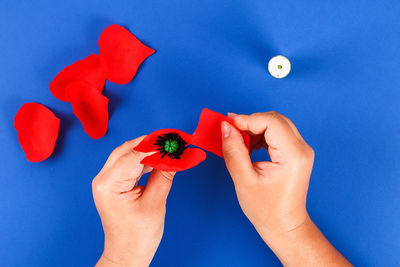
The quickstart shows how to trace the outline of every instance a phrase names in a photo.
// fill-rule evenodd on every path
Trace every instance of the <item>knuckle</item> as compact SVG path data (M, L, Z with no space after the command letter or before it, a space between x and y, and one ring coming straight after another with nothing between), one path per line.
M104 191L104 187L100 181L99 183L99 179L97 177L92 180L92 192L95 193L99 193Z
M161 175L166 179L170 181L173 180L175 173L176 172L171 172L161 171Z
M315 157L315 152L313 148L311 146L307 145L308 152L309 154L309 156L313 161Z
M236 144L230 143L228 143L223 146L223 152L228 155L232 155L238 152L238 148Z
M281 123L285 121L285 120L284 116L276 111L271 111L264 114L267 114L265 115L269 117L271 121L276 122L277 122Z
M113 153L125 150L126 148L130 146L130 141L125 141L125 142L117 147L113 150Z
M117 154L123 149L123 145L119 145L121 146L117 146L112 152L111 155L113 155Z
M314 151L311 147L307 145L307 146L297 151L296 156L296 161L297 165L302 166L307 166L311 164L314 160L314 155L315 155Z
M130 145L130 141L126 141L121 145L119 147L120 150L128 148Z
M281 114L274 110L272 111L267 112L267 114L274 118L281 118Z
M131 150L126 154L120 157L118 161L121 162L119 163L123 165L125 164L129 164L138 161L140 157L139 154L139 152Z

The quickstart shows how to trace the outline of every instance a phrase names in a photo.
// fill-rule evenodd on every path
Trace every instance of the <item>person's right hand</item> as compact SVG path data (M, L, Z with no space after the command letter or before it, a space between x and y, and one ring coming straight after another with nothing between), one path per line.
M268 243L272 237L291 231L305 222L308 218L306 207L307 192L314 159L314 151L303 139L294 125L288 118L276 112L269 112L265 113L257 113L250 115L243 115L229 114L237 128L250 134L251 150L265 148L270 156L271 161L257 162L252 163L248 151L238 130L225 121L221 124L223 147L223 152L227 167L233 179L239 203L244 213L252 223L263 239Z

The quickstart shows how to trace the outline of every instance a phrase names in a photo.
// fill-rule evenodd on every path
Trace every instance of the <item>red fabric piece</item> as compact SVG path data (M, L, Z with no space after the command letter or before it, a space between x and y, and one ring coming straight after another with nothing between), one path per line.
M217 155L223 158L222 147L222 140L221 125L222 121L226 121L235 127L232 119L219 113L213 111L205 108L202 112L196 129L192 136L192 144ZM249 149L250 145L250 139L247 133L239 130L241 133L245 144Z
M27 159L31 162L38 162L47 159L53 152L58 135L59 130L60 120L49 109L42 105L37 103L32 102L30 103L25 103L18 111L14 119L14 126L18 133L18 139Z
M106 76L104 68L101 63L100 56L95 54L91 54L87 58L78 61L64 68L52 81L49 86L50 90L55 97L60 100L66 102L70 102L67 89L71 83L79 81L85 83L101 92L102 92L106 80Z
M185 170L193 167L205 160L206 154L203 150L196 148L186 148L180 158L181 159L173 159L167 156L161 157L161 153L157 150L158 146L155 143L158 137L158 136L169 133L177 133L186 143L190 144L192 139L191 135L181 131L174 129L161 129L150 134L143 139L134 149L135 151L144 152L156 152L151 155L144 158L141 162L143 164L151 167L158 170L167 171L171 171L175 172Z
M141 43L135 36L122 26L113 24L107 27L100 35L98 43L100 48L100 55L102 59L104 67L106 71L107 79L111 82L119 84L127 84L132 80L136 73L139 66L144 60L156 51Z
M145 137L134 149L135 151L144 152L151 152L156 151L158 147L155 144L158 137L158 136L169 133L177 133L187 144L191 144L192 139L192 135L189 134L179 130L165 128L167 129L161 129L153 132Z
M84 83L78 82L79 83L74 83L67 87L69 99L70 99L73 108L73 112L81 122L83 126L84 130L91 138L96 139L101 138L107 132L109 115L108 117L108 98L104 96L95 88L91 87Z
M187 148L183 153L180 159L173 159L166 156L160 159L160 154L161 153L157 152L145 158L140 162L143 164L151 167L158 170L165 171L174 172L186 170L191 168L197 165L201 162L205 160L206 154L203 150L196 148Z

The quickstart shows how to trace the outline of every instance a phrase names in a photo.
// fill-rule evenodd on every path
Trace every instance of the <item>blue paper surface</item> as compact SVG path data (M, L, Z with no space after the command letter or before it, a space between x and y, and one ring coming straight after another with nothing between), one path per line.
M377 1L263 1L257 0L235 1L222 0L178 1L97 0L83 1L14 1L2 0L0 6L0 145L0 266L93 266L100 255L103 244L102 228L91 195L91 182L112 150L125 141L161 128L174 128L189 132L194 130L202 108L206 107L219 112L249 113L276 110L292 119L317 154L309 189L308 206L311 216L328 238L350 261L359 266L399 266L400 214L400 107L400 34L400 2L395 0ZM165 233L152 266L280 266L279 261L262 241L240 210L231 180L222 159L209 153L206 161L193 169L177 174L168 200ZM70 105L59 101L51 95L47 85L63 67L98 51L97 40L104 27L114 23L123 25L157 52L145 61L134 80L126 85L106 84L105 95L109 97L111 114L108 133L98 141L90 139L74 116ZM33 101L46 105L62 120L60 135L54 155L42 163L28 163L19 145L13 125L13 118L21 104ZM286 55L292 62L292 71L286 79L278 80L270 76L267 70L268 59L278 54ZM258 152L253 158L261 160L266 156Z

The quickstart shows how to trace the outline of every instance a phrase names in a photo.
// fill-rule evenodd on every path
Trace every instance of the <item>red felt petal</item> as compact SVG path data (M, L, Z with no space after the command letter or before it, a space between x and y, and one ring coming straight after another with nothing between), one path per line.
M226 121L233 125L235 124L232 119L221 114L205 108L201 113L198 125L193 135L192 144L215 154L223 158L222 147L222 143L221 122ZM246 146L249 148L250 144L250 139L247 133L240 131L243 137Z
M103 90L106 78L106 75L100 59L100 55L92 54L86 58L78 61L68 66L61 71L52 81L49 86L52 93L56 98L62 101L70 102L67 89L69 85L73 82L80 81L86 83L100 92Z
M32 103L25 103L18 111L14 119L14 126L18 133L18 139L21 146L24 151L27 158L30 162L38 162L47 159L52 154L58 135L60 120L46 107L40 104L31 102Z
M91 138L96 139L101 138L107 132L108 124L108 99L104 96L95 88L91 87L86 84L80 83L75 83L68 86L70 100L73 108L73 112L78 118L81 122L83 126L84 130Z
M162 129L153 132L145 137L134 149L135 150L141 152L152 152L157 150L157 146L155 145L154 144L159 136L164 134L171 133L177 133L183 140L189 144L191 144L192 139L192 135L186 133L182 131L174 129Z
M135 75L139 66L144 60L156 51L144 45L132 34L128 30L121 26L113 24L107 27L102 33L99 38L100 55L102 58L106 71L108 80L114 83L121 84L129 83Z
M145 165L146 165L158 170L174 172L181 171L191 168L197 165L201 162L205 160L206 154L203 150L196 148L187 148L182 155L180 159L173 159L167 156L161 157L161 153L157 152L145 158L140 162Z

